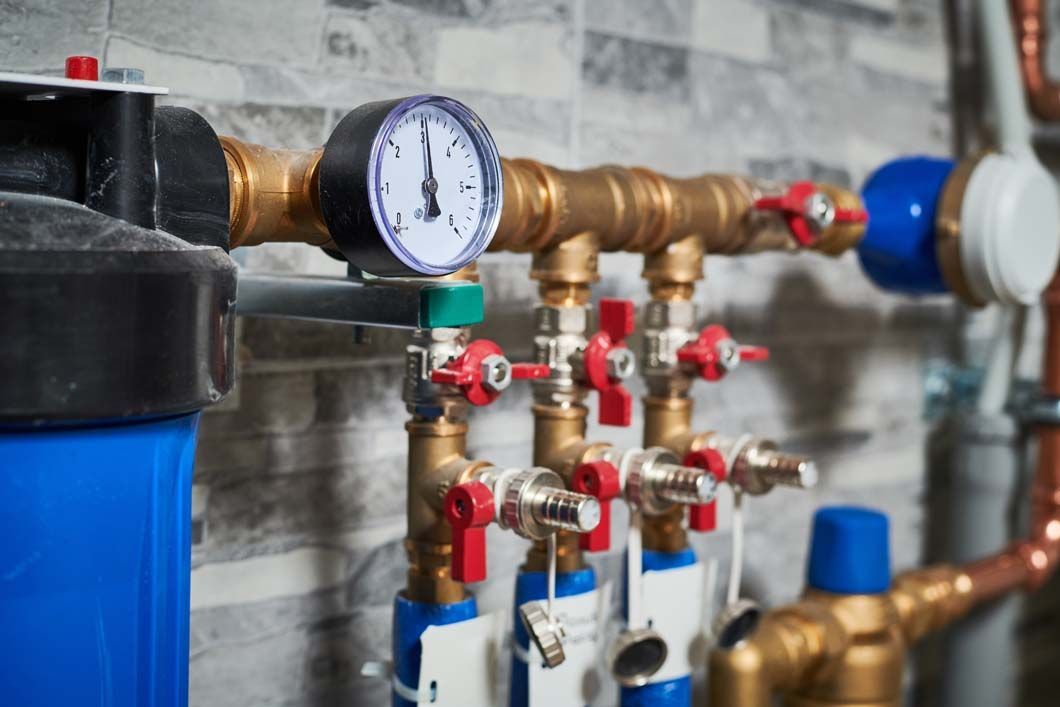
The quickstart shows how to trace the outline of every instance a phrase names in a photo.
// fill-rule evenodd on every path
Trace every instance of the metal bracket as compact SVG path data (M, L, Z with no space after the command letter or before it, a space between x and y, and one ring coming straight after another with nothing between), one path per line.
M237 311L238 315L300 319L392 328L417 329L472 326L483 320L483 295L481 286L475 283L397 278L363 280L355 278L241 273L238 280Z

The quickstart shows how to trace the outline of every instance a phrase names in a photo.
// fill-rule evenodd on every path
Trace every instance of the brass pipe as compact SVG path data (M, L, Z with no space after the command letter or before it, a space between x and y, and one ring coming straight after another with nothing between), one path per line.
M1028 104L1034 115L1043 120L1053 122L1060 120L1060 85L1048 76L1046 66L1046 48L1048 44L1046 10L1045 0L1011 0L1012 16L1019 55L1020 68L1027 94Z
M450 575L451 529L444 517L442 506L445 495L451 487L469 479L479 469L488 466L486 462L470 461L465 458L467 422L454 422L439 418L431 420L414 419L406 423L408 438L408 477L406 550L409 561L406 597L414 601L441 604L455 603L466 598L464 585L453 580Z
M223 136L220 140L228 168L230 195L230 248L260 244L266 242L301 242L318 246L327 246L332 242L320 211L318 181L320 159L324 150L277 150Z
M498 231L489 248L493 251L547 252L579 234L594 233L600 250L651 253L663 252L669 245L694 235L702 241L704 252L730 254L775 250L795 250L797 246L784 221L777 214L757 211L753 206L759 197L776 193L785 186L736 176L708 175L684 179L668 177L648 169L607 166L578 171L561 170L530 159L501 160L504 185L504 205ZM864 224L841 223L827 227L814 247L822 252L836 254L859 242ZM826 185L819 185L839 207L860 205L860 198L845 189Z

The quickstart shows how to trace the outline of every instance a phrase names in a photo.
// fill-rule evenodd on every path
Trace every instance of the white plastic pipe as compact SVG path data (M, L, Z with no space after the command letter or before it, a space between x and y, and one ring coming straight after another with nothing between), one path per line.
M1004 152L1014 155L1032 154L1032 127L1027 112L1022 80L1019 69L1018 56L1008 3L1003 0L977 0L979 24L989 84L997 115L999 145Z

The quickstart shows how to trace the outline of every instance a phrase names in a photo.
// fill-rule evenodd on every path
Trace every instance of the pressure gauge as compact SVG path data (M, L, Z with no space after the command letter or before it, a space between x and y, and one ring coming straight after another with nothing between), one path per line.
M326 144L319 168L319 192L321 212L336 245L351 264L370 274L385 276L446 275L471 263L487 248L498 226L502 203L501 167L497 147L483 123L469 108L454 100L439 96L426 95L367 104L355 109L340 122Z

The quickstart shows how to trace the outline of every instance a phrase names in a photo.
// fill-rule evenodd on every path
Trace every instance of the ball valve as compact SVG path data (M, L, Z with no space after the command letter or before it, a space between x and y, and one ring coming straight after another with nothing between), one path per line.
M684 345L677 352L678 361L696 375L708 381L718 381L744 361L761 361L769 359L769 351L766 347L741 345L736 342L725 327L715 324L703 328L695 340Z
M819 190L812 181L799 181L790 184L786 192L778 196L761 197L755 201L755 208L759 210L780 212L794 238L803 247L812 247L822 232L832 224L853 223L865 223L868 217L864 209L837 207L831 197Z
M444 367L433 369L429 374L432 383L457 386L465 398L473 405L482 406L492 403L514 380L543 378L549 375L550 370L548 364L511 363L497 344L487 339L479 339L471 342L459 356L449 361Z
M634 330L634 307L630 300L603 298L599 305L599 318L600 330L591 336L581 355L581 360L584 382L599 393L599 411L598 420L601 424L625 427L631 425L632 409L632 397L622 382L633 374L636 365L634 353L626 346L625 339Z
M589 533L599 526L602 517L600 501L594 496L566 490L559 475L545 468L505 469L490 467L476 473L474 479L454 486L446 493L444 504L445 516L452 529L453 543L451 570L453 579L463 582L483 581L486 577L486 549L485 528L492 522L525 538L533 540L546 539L560 529L578 533Z

